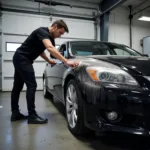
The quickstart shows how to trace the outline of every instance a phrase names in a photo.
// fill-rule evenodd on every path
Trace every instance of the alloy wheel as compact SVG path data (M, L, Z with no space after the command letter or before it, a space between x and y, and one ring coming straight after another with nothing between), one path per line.
M78 116L77 112L78 112L77 96L77 93L75 87L71 84L70 84L67 90L66 99L66 112L69 125L71 128L75 128L77 122Z
M46 79L44 77L43 86L43 94L46 95Z

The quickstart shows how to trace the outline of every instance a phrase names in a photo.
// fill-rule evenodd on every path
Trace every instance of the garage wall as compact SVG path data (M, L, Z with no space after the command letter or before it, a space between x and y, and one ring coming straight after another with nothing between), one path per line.
M122 43L128 45L129 45L129 26L128 15L127 11L122 9L123 10L116 8L118 9L116 9L110 13L109 28L109 41L114 42Z
M0 13L0 92L2 89L2 33L1 35L2 29L2 22L1 11Z
M140 40L141 40L145 37L150 36L150 22L140 21L136 20L138 19L137 17L139 16L135 16L133 20L133 28L132 30L133 38L132 42L133 40L133 47L138 50L142 52L143 52L143 48L140 44Z
M89 20L73 19L70 18L56 17L54 15L46 16L39 15L35 15L20 13L9 12L3 11L2 20L2 56L3 54L2 61L2 90L5 91L10 91L12 90L13 82L14 68L12 63L12 59L14 52L7 52L6 49L6 42L13 42L22 43L33 30L41 26L46 26L46 27L52 24L52 22L58 19L63 19L67 23L70 30L69 34L66 33L62 38L58 39L56 39L56 45L59 45L67 40L86 39L92 40L95 38L94 31L94 22ZM37 89L40 90L43 88L42 77L43 71L45 67L46 63L40 56L35 62L34 65L35 72L37 84L38 85ZM86 16L87 16L93 13L89 10L88 9L89 14L85 11L84 12ZM9 6L7 0L5 0L5 6L7 2L7 7ZM23 90L27 90L25 85ZM24 2L24 7L27 3ZM13 3L9 5L13 5L16 3ZM18 4L20 4L20 1L18 1ZM29 6L32 7L32 5ZM22 7L22 2L21 5ZM26 9L28 8L23 8Z
M128 45L128 46L130 45L129 36L130 35L129 30L129 20L128 18L129 14L129 10L126 9L122 7L120 7L111 12L110 17L109 34L109 41L114 42L122 43ZM142 52L142 48L143 49L140 44L140 40L144 38L145 37L150 35L150 22L142 22L137 20L137 17L139 16L134 16L133 20L132 31L132 40L133 48L139 51L140 52Z

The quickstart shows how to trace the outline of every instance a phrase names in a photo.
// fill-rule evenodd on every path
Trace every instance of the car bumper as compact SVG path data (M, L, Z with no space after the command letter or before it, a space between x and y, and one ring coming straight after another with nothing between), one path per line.
M144 91L140 89L136 89L126 88L127 89L115 88L107 87L103 88L98 85L93 85L91 89L91 85L87 86L82 87L82 98L84 102L84 109L85 125L90 128L97 131L114 131L128 133L142 135L150 135L150 91ZM117 121L113 122L109 120L106 114L108 112L110 112L113 111L117 112L118 116L119 116Z
M89 128L98 132L108 132L106 131L115 132L129 133L132 134L149 136L150 134L150 117L148 116L139 116L138 114L133 115L125 112L121 114L121 119L120 119L114 123L114 122L109 121L106 116L105 113L107 110L102 110L99 108L93 106L89 106L84 109L84 111L85 125ZM85 108L85 105L84 106ZM92 107L94 108L91 108Z
M142 128L136 129L136 128L121 126L112 124L104 123L105 124L101 124L100 130L95 130L98 132L119 132L124 133L137 135L150 136L150 130ZM96 129L95 127L94 129Z

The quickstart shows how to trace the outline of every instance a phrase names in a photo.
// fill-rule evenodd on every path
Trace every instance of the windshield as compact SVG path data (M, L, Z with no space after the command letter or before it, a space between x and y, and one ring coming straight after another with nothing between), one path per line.
M125 45L110 43L90 41L77 41L75 42L71 42L71 51L73 55L77 56L81 56L96 55L110 55L127 56L141 56L141 54L136 51Z

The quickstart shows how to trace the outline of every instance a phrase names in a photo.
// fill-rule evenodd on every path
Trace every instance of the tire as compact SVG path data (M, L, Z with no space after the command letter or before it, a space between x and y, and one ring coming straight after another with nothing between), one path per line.
M43 94L44 98L48 98L49 96L49 92L47 90L47 82L45 76L43 79Z
M77 135L84 135L90 130L86 128L84 124L84 117L83 113L84 115L83 104L83 100L81 99L80 92L78 88L77 83L75 80L70 80L67 85L66 89L65 98L65 106L66 114L67 124L69 129L72 134ZM69 89L70 91L71 94L69 94ZM74 123L73 121L74 119Z

